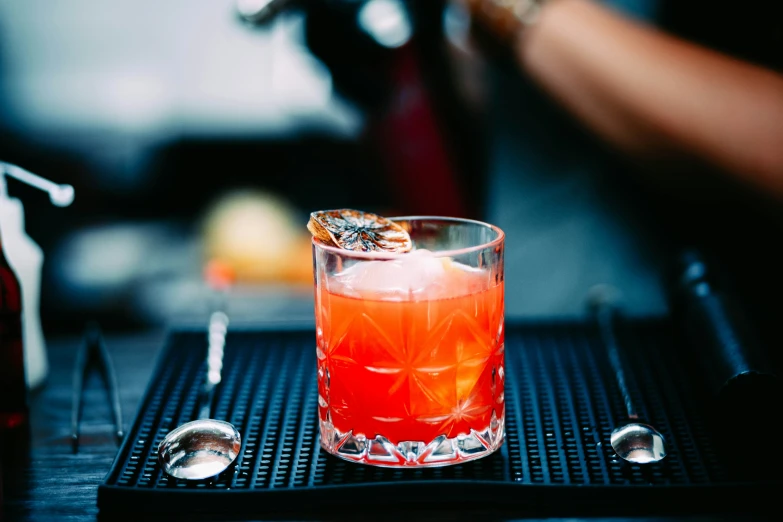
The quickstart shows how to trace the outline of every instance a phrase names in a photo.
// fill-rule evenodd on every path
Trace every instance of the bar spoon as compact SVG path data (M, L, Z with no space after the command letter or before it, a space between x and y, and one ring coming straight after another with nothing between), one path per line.
M664 437L651 425L641 422L637 409L634 405L627 387L626 377L614 331L614 320L618 310L617 299L619 292L611 286L599 285L592 288L588 295L588 306L598 324L601 337L614 373L625 405L628 421L627 423L614 429L610 437L611 446L619 457L634 464L648 464L660 462L667 454Z
M184 424L169 432L158 447L158 457L164 471L176 479L201 480L213 477L221 473L231 465L236 458L241 448L241 438L237 429L230 423L210 418L216 385L220 384L225 340L228 324L228 316L220 310L211 314L209 325L209 341L207 359L207 371L204 384L199 397L199 412L198 419Z

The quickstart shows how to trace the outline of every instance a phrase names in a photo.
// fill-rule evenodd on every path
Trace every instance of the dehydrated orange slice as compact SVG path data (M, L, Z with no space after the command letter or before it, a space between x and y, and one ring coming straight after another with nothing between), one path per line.
M327 244L351 251L397 253L409 252L412 248L412 243L408 232L400 225L386 218L370 213L349 209L332 210L313 212L307 225L308 230L319 240Z

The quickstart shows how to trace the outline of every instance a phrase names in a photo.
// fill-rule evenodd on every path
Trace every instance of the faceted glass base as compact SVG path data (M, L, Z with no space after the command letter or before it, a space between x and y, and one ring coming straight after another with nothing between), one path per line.
M462 434L450 439L442 434L430 442L414 441L404 441L395 445L380 434L370 440L363 434L355 434L351 431L342 433L326 420L319 420L322 447L330 454L349 461L383 467L437 467L457 464L481 458L491 454L501 447L505 436L504 425L504 415L498 418L493 413L490 425L480 430L472 429L469 434Z

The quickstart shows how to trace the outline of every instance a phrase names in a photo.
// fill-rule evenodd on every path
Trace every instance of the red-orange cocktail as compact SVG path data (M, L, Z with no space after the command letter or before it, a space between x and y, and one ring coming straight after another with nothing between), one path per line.
M315 242L317 350L321 444L330 453L352 461L385 466L434 466L458 463L488 455L502 444L504 433L504 358L503 233L495 227L472 221L441 218L405 218L415 248L414 252L385 256L344 251Z

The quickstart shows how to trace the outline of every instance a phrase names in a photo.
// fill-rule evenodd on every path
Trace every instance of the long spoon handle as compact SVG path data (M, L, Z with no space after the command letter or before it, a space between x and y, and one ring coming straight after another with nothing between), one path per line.
M602 306L597 313L597 319L602 339L607 351L607 355L616 378L618 387L621 393L629 419L639 419L637 410L633 404L627 385L625 374L613 327L615 310L612 306L607 304Z
M598 325L601 338L614 374L625 406L628 418L635 420L639 418L637 410L632 401L628 386L620 352L614 329L615 317L619 308L614 297L617 292L608 287L596 287L591 292L589 299L589 305Z
M207 362L207 370L204 383L199 398L199 408L198 419L207 419L211 418L211 412L214 401L215 389L220 382L222 377L223 358L225 345L225 341L229 320L227 315L221 311L217 311L212 313L210 318L208 332Z

